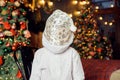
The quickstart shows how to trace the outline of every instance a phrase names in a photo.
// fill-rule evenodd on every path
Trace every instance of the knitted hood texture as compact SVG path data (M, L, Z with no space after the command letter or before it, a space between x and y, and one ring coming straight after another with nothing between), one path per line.
M61 53L65 51L71 44L73 42L74 36L73 32L77 31L76 30L76 26L75 28L72 18L68 16L68 14L60 10L55 10L50 16L47 20L46 22L45 29L43 33L43 35L42 42L44 47L46 47L46 48L54 53Z

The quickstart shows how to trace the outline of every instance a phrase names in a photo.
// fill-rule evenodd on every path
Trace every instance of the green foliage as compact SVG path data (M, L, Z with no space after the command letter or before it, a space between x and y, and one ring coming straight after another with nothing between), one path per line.
M86 9L81 9L81 11L80 11L82 15L81 15L74 20L76 27L77 25L77 30L75 34L75 38L73 43L72 46L73 47L78 51L81 57L81 58L88 59L111 59L112 57L112 47L110 42L107 38L107 37L99 33L99 27L97 25L97 21L95 19L93 7L93 5L88 5L84 7Z
M30 38L29 40L30 36L31 36L29 31L28 30L28 20L26 18L26 11L21 7L21 3L18 1L17 0L12 2L3 0L0 0L0 80L22 80L22 75L18 68L17 63L16 65L13 55L15 50L16 52L16 56L19 62L21 67L22 67L23 71L24 72L22 60L21 53L19 50L20 47L24 46L28 46L30 43Z

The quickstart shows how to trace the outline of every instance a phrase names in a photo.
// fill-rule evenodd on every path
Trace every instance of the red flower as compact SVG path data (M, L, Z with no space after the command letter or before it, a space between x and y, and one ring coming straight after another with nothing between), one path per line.
M0 67L3 63L3 58L4 57L0 56Z
M95 52L91 51L88 53L92 56L96 55L95 54Z
M18 78L22 78L22 75L20 71L18 70L16 77Z
M9 22L3 22L4 28L8 30L11 28Z
M102 48L99 48L97 50L100 54L102 50Z
M26 23L24 22L22 22L20 27L22 30L26 29Z
M10 32L11 32L13 36L17 34L16 33L14 29L11 29Z

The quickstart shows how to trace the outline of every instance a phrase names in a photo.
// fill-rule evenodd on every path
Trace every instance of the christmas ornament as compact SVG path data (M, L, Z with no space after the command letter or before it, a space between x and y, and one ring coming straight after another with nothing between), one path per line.
M23 46L27 46L27 45L24 41L22 44Z
M11 27L12 29L16 29L16 24L14 22Z
M97 48L97 50L100 54L102 52L102 48Z
M25 37L26 38L30 38L31 36L30 32L27 30L26 29L23 33Z
M0 56L0 67L3 63L3 56Z
M9 30L11 27L12 26L8 23L10 22L4 22L3 24L5 29Z
M2 15L7 15L8 13L7 9L3 9L1 12Z
M5 6L6 4L6 2L4 0L0 0L0 6Z
M3 53L7 53L8 51L9 50L5 47L4 49L3 47Z
M26 29L26 23L24 22L20 22L20 29L22 30Z
M4 34L2 33L0 33L0 38L3 38L4 36Z
M19 7L20 5L21 4L17 1L14 2L14 3L16 7Z
M92 56L96 55L95 54L95 52L91 51L88 53Z
M25 16L26 14L26 12L21 13Z
M8 41L6 44L6 47L10 47L10 43Z
M12 46L12 50L15 51L17 50L17 46Z
M13 17L17 17L18 13L18 12L19 11L16 10L12 11L12 15Z

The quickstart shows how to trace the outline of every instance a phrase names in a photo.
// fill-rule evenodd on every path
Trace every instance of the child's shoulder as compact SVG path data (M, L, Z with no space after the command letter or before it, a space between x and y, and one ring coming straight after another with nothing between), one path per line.
M35 55L43 55L41 54L45 52L45 48L43 47L44 48L39 48L35 53Z
M72 50L72 55L75 56L79 56L79 54L76 49L75 49L72 47L70 47L70 50Z
M77 50L72 47L68 48L74 53L78 53Z

